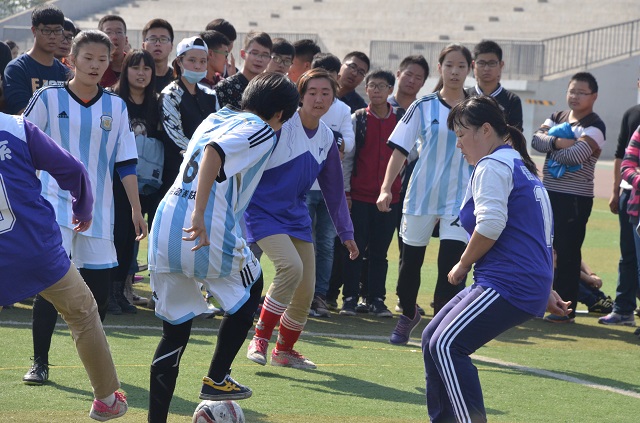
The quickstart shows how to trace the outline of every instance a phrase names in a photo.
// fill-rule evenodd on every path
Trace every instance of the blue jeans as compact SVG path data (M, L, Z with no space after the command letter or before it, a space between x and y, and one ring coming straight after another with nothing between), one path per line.
M606 295L599 289L588 285L581 280L579 284L578 298L578 302L585 304L587 307L591 307L600 300L606 298Z
M312 222L312 235L315 249L316 261L316 272L315 293L325 297L329 287L329 283L333 262L334 238L336 235L336 231L328 211L321 190L310 190L306 196L306 203Z
M631 190L622 190L619 201L619 208L620 240L619 242L621 255L618 268L618 278L613 311L619 314L629 314L633 313L636 307L636 293L639 288L638 263L640 260L637 256L639 239L634 226L630 221L627 212L627 203L631 194Z

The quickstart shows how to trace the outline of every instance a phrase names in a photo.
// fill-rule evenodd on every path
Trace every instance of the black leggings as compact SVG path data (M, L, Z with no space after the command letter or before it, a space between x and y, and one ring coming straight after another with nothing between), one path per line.
M36 295L33 305L32 318L32 334L34 350L34 359L44 363L48 363L48 356L51 344L51 341L57 320L58 312L52 304L39 295ZM101 321L104 321L108 303L109 289L111 281L111 269L89 270L91 269L80 268L79 272L92 292L97 304Z
M166 423L170 403L178 376L180 361L189 340L193 319L177 325L163 321L163 333L153 358L150 371L150 390L148 421L155 423ZM245 304L233 314L225 314L219 327L215 351L213 355L207 376L217 382L222 381L229 372L232 363L247 337L247 335L253 324L254 317L263 288L263 276L261 275L251 288L249 298Z
M426 247L417 247L403 244L403 250L402 259L399 271L397 292L404 315L410 318L414 317L416 302L421 280L421 269L424 259ZM448 282L448 273L459 260L466 247L464 242L453 240L441 240L438 258L438 276L434 296L434 314L438 312L441 308L464 288L465 281L455 287Z

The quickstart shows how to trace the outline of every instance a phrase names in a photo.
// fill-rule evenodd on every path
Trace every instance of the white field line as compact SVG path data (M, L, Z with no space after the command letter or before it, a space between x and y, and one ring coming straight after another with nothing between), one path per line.
M472 358L477 361L494 364L511 369L551 378L577 384L595 389L611 392L630 397L640 399L640 393L599 384L582 379L553 372L541 369L534 368L474 354ZM369 341L387 341L389 336L362 335L308 332L303 332L303 337L308 337L312 336ZM104 325L104 329L131 330L161 330L162 326L144 326L122 325ZM30 326L32 322L8 321L2 321L0 326ZM215 334L219 330L211 328L193 327L192 332L210 333ZM57 323L56 326L62 328L67 328L66 323ZM420 348L420 344L415 342L410 342L410 345Z

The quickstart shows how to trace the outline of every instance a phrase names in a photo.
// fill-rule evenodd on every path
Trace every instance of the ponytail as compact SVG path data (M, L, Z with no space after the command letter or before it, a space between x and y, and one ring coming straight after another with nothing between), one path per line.
M528 153L527 148L527 143L526 139L520 130L513 126L507 124L506 127L508 135L507 136L507 141L511 144L512 148L516 150L520 154L522 158L526 168L533 174L538 175L538 170L535 164Z

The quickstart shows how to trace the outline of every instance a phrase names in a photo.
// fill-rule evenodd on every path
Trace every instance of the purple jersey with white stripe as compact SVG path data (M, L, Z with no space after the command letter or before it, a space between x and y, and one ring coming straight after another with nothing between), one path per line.
M62 246L60 231L52 205L41 196L41 184L36 174L36 169L45 170L55 178L61 188L70 191L74 199L72 208L74 216L81 221L91 221L93 200L89 179L85 167L34 125L20 117L0 113L0 305L8 305L34 295L57 282L65 275L70 266L70 261Z
M312 243L311 220L306 203L306 195L317 178L329 212L339 237L343 243L347 240L353 240L353 228L344 192L343 178L338 149L332 132L322 121L315 133L311 134L303 126L297 111L282 127L279 139L245 214L247 229L247 240L251 243L275 234L284 234Z
M509 146L499 148L478 162L471 177L460 214L460 221L469 234L473 233L476 226L476 209L473 195L478 190L473 181L483 169L490 166L506 166L511 170L512 188L510 192L506 192L508 213L506 225L493 246L474 266L474 281L482 286L493 288L510 303L521 310L536 316L542 316L546 307L553 279L552 254L553 230L553 219L549 198L541 181L526 168L519 154Z

